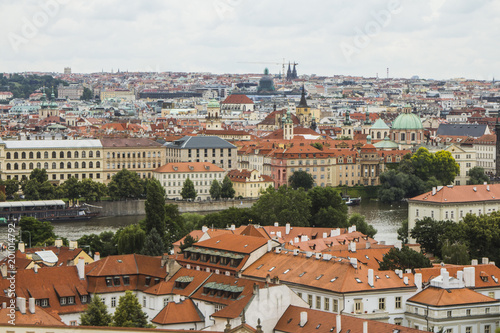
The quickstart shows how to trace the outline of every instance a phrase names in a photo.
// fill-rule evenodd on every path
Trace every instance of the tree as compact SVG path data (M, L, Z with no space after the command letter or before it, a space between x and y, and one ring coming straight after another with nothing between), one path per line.
M93 96L92 90L86 87L85 86L81 97L79 98L82 100L90 100L94 97Z
M22 239L27 239L28 235L31 239L32 246L41 246L49 239L56 239L56 235L53 231L54 228L50 222L46 221L41 221L33 217L22 216L20 220L20 229L21 227L20 235Z
M113 326L120 327L154 327L148 323L147 316L143 311L136 296L131 291L127 290L124 296L119 297L119 302L113 317Z
M293 172L289 179L290 186L294 189L302 188L307 191L307 190L311 189L314 185L314 180L311 174L305 171L300 170L296 170L298 171Z
M489 180L488 176L486 176L484 169L484 168L475 166L469 170L469 178L470 176L469 184L474 185L479 184L483 184L484 182L488 182Z
M48 177L47 173L45 169L34 169L30 174L29 180L28 180L22 184L22 189L26 199L31 200L48 200L55 199L55 187L48 181Z
M323 145L319 142L314 142L316 143L312 143L311 146L314 147L319 150L323 150Z
M164 245L163 240L159 233L157 232L156 228L153 227L146 237L144 243L143 247L141 251L142 254L152 256L161 256L164 252Z
M379 178L381 185L381 187L378 192L378 196L381 202L385 203L389 203L401 201L405 197L406 193L405 189L409 186L409 176L401 172L394 170L390 170L380 174Z
M94 181L90 178L86 178L79 182L78 185L82 197L87 201L99 201L107 192L107 187L103 184L99 182Z
M221 196L221 187L220 182L214 179L211 184L210 190L209 190L211 198L215 200L219 200Z
M459 164L455 162L455 160L449 151L442 151L435 152L435 156L433 166L433 171L432 173L441 184L444 185L452 184L456 176L459 174L460 170Z
M310 224L319 227L344 228L348 226L347 219L347 214L348 208L338 192L332 187L314 187L306 193L311 202L311 217Z
M421 179L425 181L432 175L434 175L433 167L435 166L435 158L434 154L430 153L426 148L420 147L415 154L413 154L410 160L414 171L414 174Z
M47 171L44 169L39 169L37 168L31 171L29 179L32 180L36 180L40 183L43 183L48 180L48 178Z
M398 234L397 239L401 241L403 244L407 244L408 242L408 219L404 219L400 228L398 228L397 233Z
M81 194L81 189L79 181L74 177L71 177L65 181L61 186L64 192L65 197L69 199L74 204L76 200L80 198Z
M264 225L268 225L278 221L282 225L289 223L294 226L309 226L310 217L311 201L303 188L295 189L288 187L285 185L278 188L277 190L271 187L264 191L259 199L252 207L252 211L257 221Z
M184 225L184 220L182 216L179 211L178 206L173 204L165 204L166 220L166 231L164 239L165 250L169 252L172 247L172 244L183 237L188 233Z
M438 257L442 258L441 251L443 245L446 240L453 242L463 239L464 236L462 228L462 224L456 223L452 221L437 221L429 217L425 217L422 219L416 221L415 226L410 232L411 237L421 244L422 249L427 253L431 253Z
M146 217L145 222L145 230L149 235L154 228L162 239L165 234L166 223L165 200L165 190L159 181L155 179L153 179L147 182L147 186L145 206Z
M112 317L107 311L107 307L102 301L99 295L95 294L92 299L87 308L80 316L81 325L86 326L109 326L112 322Z
M448 240L446 240L442 247L441 251L442 255L442 259L445 263L449 264L462 265L467 265L470 263L469 254L468 248L466 244L462 244L457 242L452 243Z
M9 180L1 181L1 184L5 186L5 189L7 197L11 197L12 196L19 191L19 181L15 179L11 179Z
M391 270L400 269L402 270L419 268L432 267L430 260L423 254L415 251L404 245L401 250L397 248L391 248L388 253L384 254L383 261L379 262L379 270Z
M116 232L115 237L117 246L118 254L126 254L139 253L143 247L146 236L145 231L137 224L133 224L120 229Z
M184 239L184 240L180 245L180 250L182 251L187 248L191 247L196 241L189 233Z
M212 226L216 228L225 228L233 224L238 227L239 226L251 223L251 222L256 220L255 216L252 210L248 208L243 208L231 207L219 212L207 214L202 221L202 225Z
M223 180L221 187L221 197L224 198L234 198L235 192L233 185L229 177L228 178L227 174Z
M373 226L368 224L365 220L365 216L362 215L358 213L355 213L350 216L349 221L349 225L354 225L356 226L356 230L366 235L371 238L373 238L377 232L377 231Z
M126 169L123 169L113 176L111 181L108 185L109 195L114 198L125 199L129 198L132 199L137 199L144 196L145 189L144 182L142 181L137 173L130 171Z
M183 199L190 199L194 200L197 196L197 192L195 189L194 184L188 177L184 182L183 187L181 191L181 195Z

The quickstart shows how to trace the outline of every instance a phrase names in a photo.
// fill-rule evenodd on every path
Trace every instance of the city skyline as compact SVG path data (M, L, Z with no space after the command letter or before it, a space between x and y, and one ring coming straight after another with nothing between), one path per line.
M282 71L281 62L297 61L299 74L336 75L348 75L385 78L389 67L389 77L409 78L416 75L422 78L445 79L461 77L483 80L492 80L499 62L494 42L496 13L500 12L500 4L487 0L474 2L441 0L412 3L400 0L378 1L371 3L338 3L283 1L274 2L233 0L174 2L151 1L124 5L116 1L75 3L64 0L45 0L34 3L7 2L3 4L0 19L4 48L0 65L0 72L20 72L29 71L62 72L64 67L71 67L75 73L122 71L168 71L230 73L260 73L267 66L273 75Z

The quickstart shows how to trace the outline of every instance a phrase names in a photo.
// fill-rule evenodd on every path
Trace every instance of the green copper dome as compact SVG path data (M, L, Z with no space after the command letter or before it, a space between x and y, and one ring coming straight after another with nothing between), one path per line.
M213 99L212 99L208 102L207 107L208 108L219 108L220 106L219 102L217 100Z
M396 143L390 140L387 136L384 138L385 139L374 144L375 147L379 149L398 149L399 145Z
M392 125L392 129L395 130L418 130L423 129L423 127L421 122L418 116L415 115L410 113L403 113L398 116L394 121Z

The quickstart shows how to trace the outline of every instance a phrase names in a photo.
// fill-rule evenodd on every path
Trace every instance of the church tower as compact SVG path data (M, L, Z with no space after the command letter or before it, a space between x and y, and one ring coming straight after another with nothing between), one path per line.
M222 122L220 114L220 105L218 101L214 99L213 99L207 104L207 108L206 129L209 130L222 130Z
M307 101L305 95L305 89L303 85L302 90L301 99L297 107L296 108L296 115L299 119L301 127L310 127L311 125L312 114L311 113L311 108L307 105Z
M354 129L352 125L352 123L350 119L350 114L349 110L346 110L345 114L345 118L343 122L342 131L342 136L345 137L353 138L354 136L354 132L353 134Z
M282 119L283 127L283 139L285 140L289 140L293 139L294 135L293 128L293 121L291 117L291 113L290 110L288 110L286 116L285 115Z

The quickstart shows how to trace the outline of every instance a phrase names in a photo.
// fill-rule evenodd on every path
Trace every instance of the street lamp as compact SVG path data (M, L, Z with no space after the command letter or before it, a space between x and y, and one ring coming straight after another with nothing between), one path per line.
M29 235L29 246L31 249L31 235L30 231L26 230L27 231L21 231L21 235L27 232ZM22 236L21 237L22 239Z

